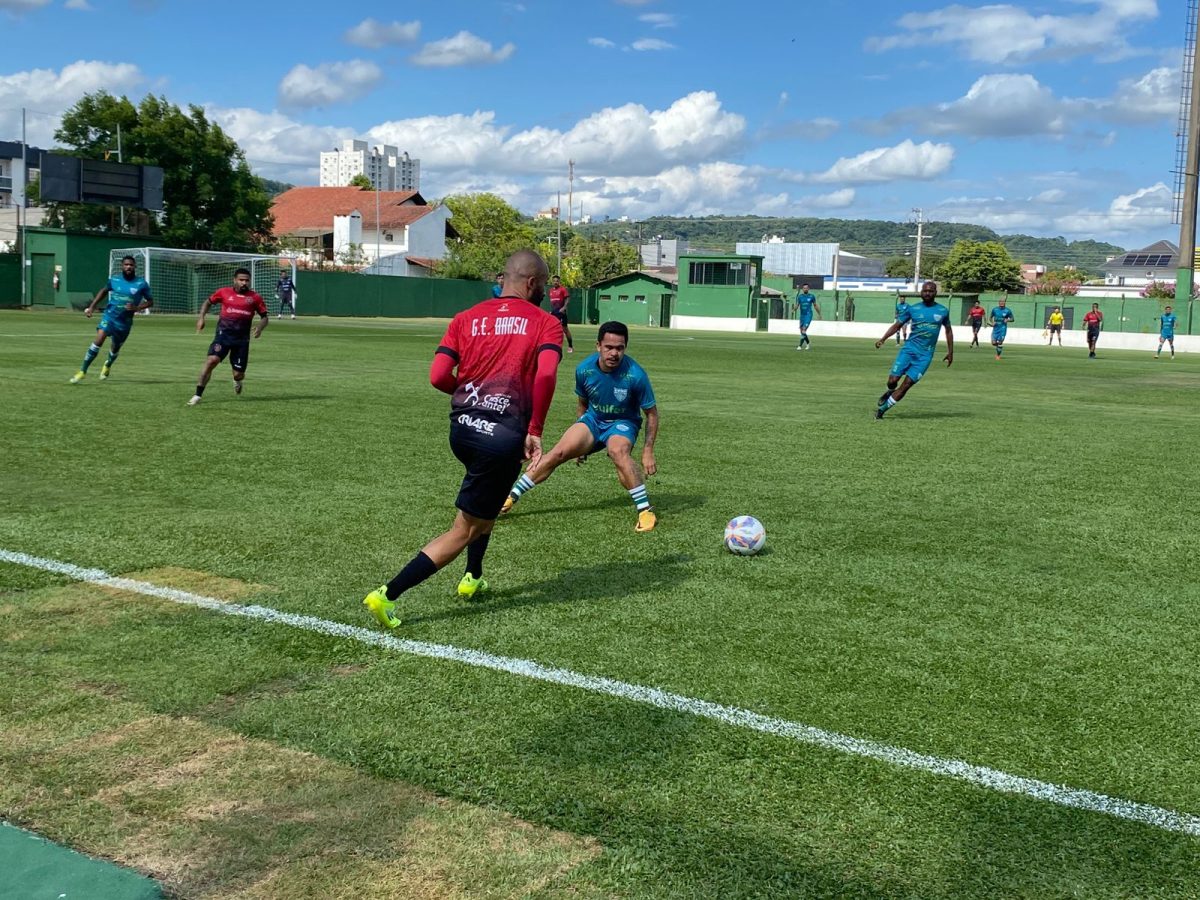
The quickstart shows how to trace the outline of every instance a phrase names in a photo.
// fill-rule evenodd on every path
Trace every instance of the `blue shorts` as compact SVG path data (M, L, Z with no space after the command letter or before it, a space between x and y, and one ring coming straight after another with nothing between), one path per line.
M1006 338L1007 330L1007 326L993 326L991 339L993 343L1003 343Z
M1165 341L1173 341L1175 336L1172 330L1171 332L1162 332L1160 335L1160 340Z
M799 320L801 329L807 329L810 325L813 319L813 313L805 314L800 315Z
M102 316L101 320L97 328L104 330L106 334L113 341L114 349L120 347L127 339L131 330L132 324L111 319L107 316Z
M610 438L614 436L626 437L632 444L636 443L640 428L640 423L632 420L600 420L589 410L576 421L584 424L589 428L594 440L593 452L605 445Z
M905 375L914 383L920 380L933 360L933 352L916 348L909 344L905 344L898 353L890 371L890 376L898 378Z

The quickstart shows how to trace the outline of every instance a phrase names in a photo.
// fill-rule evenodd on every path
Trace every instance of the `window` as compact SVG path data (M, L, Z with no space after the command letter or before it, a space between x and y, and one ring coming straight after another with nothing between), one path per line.
M634 301L638 303L646 303L646 297L643 295L634 295Z
M611 302L611 295L599 295L599 302Z
M629 295L618 295L618 302L624 303L629 301Z
M694 285L710 285L727 286L746 285L748 272L752 267L742 262L692 262L689 268L689 282Z

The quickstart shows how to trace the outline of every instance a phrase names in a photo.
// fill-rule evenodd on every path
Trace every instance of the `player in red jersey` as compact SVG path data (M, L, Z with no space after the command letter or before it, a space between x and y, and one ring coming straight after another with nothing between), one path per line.
M510 256L505 267L503 295L482 302L455 316L435 353L430 372L430 384L451 396L450 447L466 470L456 502L458 512L450 529L427 544L390 582L367 595L363 602L383 627L395 628L402 622L394 612L400 595L427 579L467 550L466 571L458 585L458 594L469 599L487 588L482 565L494 523L525 458L534 466L542 456L541 435L555 387L557 369L562 353L562 328L555 317L540 309L548 276L547 266L538 254L525 249Z
M233 372L235 394L240 394L247 364L252 321L256 312L261 317L253 333L254 338L260 337L269 320L267 308L262 297L250 289L251 272L240 267L235 273L233 286L218 289L201 306L196 326L197 334L203 331L208 310L214 304L219 304L221 309L215 338L209 347L207 357L202 367L194 395L187 403L191 406L200 403L205 388L215 367L228 355Z
M1099 303L1093 303L1091 310L1084 315L1083 319L1083 323L1087 333L1087 341L1089 352L1089 358L1096 358L1096 346L1100 332L1103 319L1103 313L1099 311Z
M573 354L573 338L569 328L567 312L567 307L569 300L569 289L562 285L560 277L556 275L552 278L552 283L549 293L551 308L550 312L559 320L568 346L566 351Z
M986 315L985 309L977 299L968 312L968 318L973 334L972 341L968 348L974 348L979 346L978 336Z

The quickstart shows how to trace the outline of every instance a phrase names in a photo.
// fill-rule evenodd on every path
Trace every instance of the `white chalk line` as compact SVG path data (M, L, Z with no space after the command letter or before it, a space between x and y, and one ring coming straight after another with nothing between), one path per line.
M65 575L76 580L155 597L232 616L285 625L406 654L456 662L641 703L661 709L685 713L835 751L961 781L1001 793L1021 795L1065 807L1099 813L1173 832L1200 837L1200 817L1070 786L1052 784L957 760L929 755L765 715L643 686L543 665L530 660L498 656L481 651L403 639L379 631L258 606L243 606L169 587L113 576L104 571L0 549L0 561Z

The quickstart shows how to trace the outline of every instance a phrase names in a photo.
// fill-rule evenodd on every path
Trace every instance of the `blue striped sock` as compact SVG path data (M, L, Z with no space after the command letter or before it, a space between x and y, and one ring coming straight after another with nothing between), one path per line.
M643 483L630 490L629 488L629 493L636 507L639 512L649 509L650 505L646 488Z
M529 478L527 474L522 474L514 485L510 492L514 499L518 499L526 492L534 487L535 483Z

